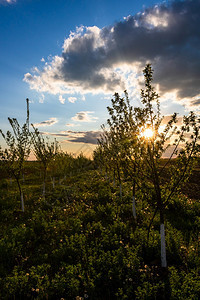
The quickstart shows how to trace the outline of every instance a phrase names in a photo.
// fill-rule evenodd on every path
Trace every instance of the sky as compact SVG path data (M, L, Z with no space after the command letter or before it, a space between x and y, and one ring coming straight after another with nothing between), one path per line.
M108 116L106 107L110 105L112 96L116 92L123 96L123 91L127 89L132 106L140 106L140 90L143 86L143 76L142 72L147 62L151 63L154 70L154 84L160 96L162 115L169 115L177 112L181 116L192 110L200 113L200 0L161 1L149 0L138 1L128 0L47 0L0 0L0 128L5 132L10 129L7 117L15 117L22 125L26 120L26 98L30 99L30 121L43 133L57 139L64 151L77 154L81 151L85 154L90 153L96 146L96 142L100 132L101 125L106 123ZM0 145L4 147L4 141L0 137Z

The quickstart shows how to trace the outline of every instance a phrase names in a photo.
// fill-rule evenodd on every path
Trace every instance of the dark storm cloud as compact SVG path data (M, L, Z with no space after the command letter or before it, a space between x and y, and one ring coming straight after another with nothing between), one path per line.
M76 33L71 33L70 37L66 39L64 43L62 56L58 58L36 76L29 73L25 74L25 81L29 82L32 88L38 89L42 91L50 91L52 81L62 83L66 89L74 89L78 91L84 92L101 90L105 92L111 92L116 91L125 87L125 77L118 71L123 69L123 64L127 65L131 68L134 64L142 70L147 62L151 62L155 70L154 78L156 83L160 83L160 89L161 93L169 92L175 90L179 98L194 97L200 94L200 14L200 0L186 0L184 1L174 1L168 6L163 4L149 8L134 16L130 16L112 26L108 26L101 29L94 27L84 27L78 28Z
M84 132L82 137L74 137L70 139L67 140L71 142L82 143L87 143L96 145L97 143L97 139L100 138L100 132L98 131L88 131Z
M114 61L122 61L131 63L138 61L144 65L147 61L155 65L155 82L160 83L161 91L166 92L176 89L180 98L197 96L200 92L200 20L199 16L200 8L200 1L179 1L173 2L169 8L163 5L146 10L143 14L133 17L129 17L127 21L116 24L113 33L113 41L111 49L109 51L109 56Z
M96 145L97 144L97 140L100 136L101 132L99 131L74 131L68 130L70 131L67 131L59 133L44 133L43 131L43 134L50 135L58 137L65 137L67 138L67 142L84 143L88 144L92 144Z
M200 105L200 98L197 99L192 101L192 105L196 106L194 105Z

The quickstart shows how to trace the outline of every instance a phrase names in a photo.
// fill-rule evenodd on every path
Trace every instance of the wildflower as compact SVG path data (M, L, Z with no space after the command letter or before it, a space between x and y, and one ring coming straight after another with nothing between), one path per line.
M129 278L129 281L133 281L132 278Z

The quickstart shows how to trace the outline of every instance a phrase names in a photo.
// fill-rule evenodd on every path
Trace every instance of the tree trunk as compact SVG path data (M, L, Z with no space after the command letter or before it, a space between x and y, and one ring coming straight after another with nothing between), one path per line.
M22 212L24 212L24 203L23 194L20 184L19 179L16 175L16 178L15 176L19 190L21 200L21 204Z
M55 186L55 177L53 177L53 183L52 181L53 188L54 190Z
M135 220L136 218L136 212L135 197L135 188L136 184L134 179L133 181L133 195L132 202L132 206L133 216ZM135 165L134 167L134 173L135 171Z
M113 187L115 187L115 169L114 172L113 183Z
M135 220L136 218L136 212L135 199L135 195L133 195L132 202L132 206L133 216Z
M122 200L122 188L121 179L119 167L117 165L117 172L119 183L120 193L120 197Z
M43 196L45 196L46 190L46 168L44 169L44 173L43 186Z
M21 204L22 212L24 212L24 204L23 193L21 191Z
M160 229L161 245L161 267L165 268L167 267L166 250L165 239L165 235L164 218L164 209L163 202L161 196L161 194L159 194L158 205L160 212Z
M166 268L167 266L166 252L165 237L165 230L163 222L161 225L160 223L160 228L161 244L161 267Z
M152 164L153 168L153 178L154 186L157 202L157 206L160 212L160 227L161 245L161 267L166 268L167 266L166 252L165 237L164 218L164 209L163 198L162 200L160 185L159 178L156 166L155 165L154 159L151 152L150 147L149 145L148 148Z

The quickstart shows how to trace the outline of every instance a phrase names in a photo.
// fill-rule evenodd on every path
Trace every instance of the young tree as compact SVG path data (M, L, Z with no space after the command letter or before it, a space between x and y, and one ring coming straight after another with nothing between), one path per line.
M133 107L130 104L128 94L125 90L125 97L120 97L118 93L115 93L114 97L111 101L112 103L112 107L107 107L110 117L107 121L110 129L110 132L113 138L112 141L112 145L117 153L117 160L123 172L123 174L126 180L130 180L132 184L132 208L134 219L136 219L136 205L135 200L137 180L138 165L139 161L137 155L137 137L139 133L138 128L135 123ZM117 145L117 147L114 146Z
M46 188L46 182L47 168L52 160L54 159L58 152L58 143L56 140L53 142L45 141L45 140L40 133L37 128L35 128L33 124L31 124L34 130L35 131L31 132L31 139L33 146L33 150L36 157L39 162L41 163L43 171L43 196L45 196Z
M142 197L151 199L151 206L156 210L149 225L148 236L150 228L156 214L159 212L160 218L161 254L161 267L167 267L165 240L165 215L166 207L183 184L188 178L194 165L197 156L200 152L199 140L200 120L192 111L188 116L184 116L180 128L177 124L177 115L175 112L162 130L162 123L164 116L161 116L159 96L155 91L152 85L153 77L153 71L150 64L147 64L144 70L145 88L141 90L141 99L143 107L138 107L132 108L129 103L127 93L125 98L120 98L118 94L115 94L115 98L112 102L112 108L108 108L110 119L108 119L109 131L104 131L100 143L102 156L110 158L107 161L115 161L114 165L119 165L124 172L124 176L129 176L133 182L133 207L134 205L135 193L140 189ZM170 151L171 148L171 152L163 167L161 164L161 157L165 154L166 150ZM163 173L165 173L168 179L163 182ZM136 215L133 208L134 217ZM175 155L177 159L173 159Z
M21 127L16 118L8 118L10 124L12 128L13 134L9 130L5 135L0 129L0 132L5 141L7 145L6 149L1 151L0 158L6 162L6 165L11 176L13 176L16 180L20 195L21 201L21 208L24 213L24 203L23 192L22 187L20 181L25 160L27 159L30 153L30 149L29 128L29 99L26 99L27 105L27 115L26 122Z
M104 131L99 142L104 150L103 151L105 156L109 158L108 160L109 164L118 178L120 189L120 195L122 198L122 179L121 172L127 181L128 178L132 183L132 201L133 215L136 220L136 211L135 200L136 186L137 174L138 162L136 158L137 156L136 150L137 146L137 137L139 133L137 127L135 123L133 112L133 108L130 104L127 92L125 90L125 97L120 97L118 93L115 93L114 97L111 101L113 107L107 107L110 117L107 121L108 127L109 125L109 130L105 131L105 126L101 126L104 130Z
M198 143L199 137L199 126L200 120L191 112L188 117L184 115L182 125L179 129L177 125L177 114L175 113L168 122L163 131L162 130L161 125L163 118L160 113L160 108L159 97L152 85L153 75L153 71L150 64L148 64L143 71L145 79L145 90L141 90L141 97L144 108L135 108L135 119L141 131L138 141L139 145L141 160L140 164L143 171L140 178L143 180L144 184L151 184L152 188L151 190L152 204L155 208L155 212L153 218L158 211L160 215L161 256L161 267L167 267L165 240L165 228L164 224L165 218L165 211L168 204L183 182L187 180L190 174L195 161L195 159L200 150L200 147ZM160 166L160 159L167 149L171 146L169 142L173 139L173 146L169 157L164 166ZM169 181L163 183L162 180L163 172L168 175ZM178 157L171 163L175 154Z
M61 151L58 153L57 153L55 157L51 161L49 165L49 169L50 169L53 182L53 189L55 186L55 177L58 177L59 181L60 184L61 182L61 177L65 177L63 178L66 179L66 176L69 175L73 167L73 163L74 159L71 154L65 153Z

